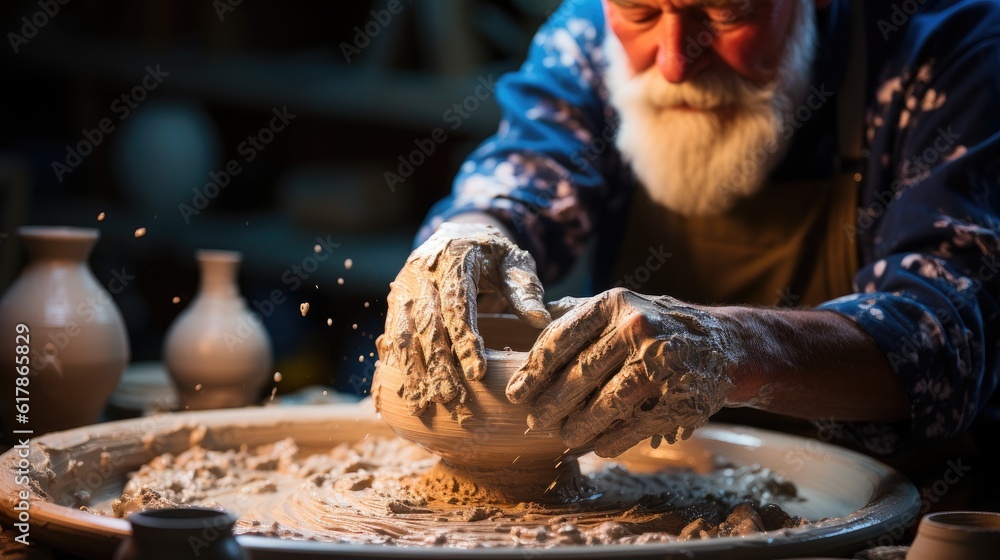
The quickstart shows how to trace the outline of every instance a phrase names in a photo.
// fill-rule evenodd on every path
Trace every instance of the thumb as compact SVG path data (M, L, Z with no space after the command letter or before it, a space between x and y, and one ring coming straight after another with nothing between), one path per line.
M549 302L547 308L553 319L558 319L570 311L591 300L589 297L581 298L569 296L566 296L554 302Z
M548 325L552 319L544 304L544 289L536 273L535 262L528 252L518 248L513 248L505 254L500 266L502 292L517 316L529 323L533 327L541 329Z

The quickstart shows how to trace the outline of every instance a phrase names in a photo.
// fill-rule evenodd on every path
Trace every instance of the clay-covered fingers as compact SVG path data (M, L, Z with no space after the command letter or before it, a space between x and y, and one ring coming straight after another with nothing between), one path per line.
M506 394L511 403L520 404L545 389L560 371L584 348L592 343L608 325L611 319L602 298L594 298L548 325L542 332L530 351L526 361L511 378L506 389Z
M579 298L570 296L566 296L558 300L548 303L546 307L552 319L556 319L560 318L569 312L594 298Z
M548 389L538 397L527 419L528 426L532 429L547 429L556 426L571 413L578 409L594 391L604 384L607 379L620 370L630 350L628 342L616 328L606 333L590 346L584 349L556 379Z
M628 421L634 416L636 408L640 407L649 399L659 394L660 386L650 379L643 363L637 360L629 360L616 375L609 379L585 407L571 414L562 429L561 437L568 446L578 447L596 438L620 421Z
M597 439L594 447L595 453L603 457L611 457L616 456L647 438L661 439L670 444L689 438L695 430L705 424L715 410L696 392L691 394L690 389L677 389L685 385L683 378L687 375L677 375L664 384L658 381L653 381L655 388L650 394L624 422L613 426Z
M408 413L418 414L427 407L428 399L425 359L420 342L414 335L415 331L412 313L415 306L419 305L410 291L411 284L409 270L405 268L390 285L390 292L387 298L387 309L385 331L376 342L379 358L383 365L398 370L402 376L402 386L393 388L405 402Z
M448 262L442 264L444 268L439 272L440 294L439 308L452 345L452 351L467 380L481 380L486 374L486 362L484 344L477 327L477 299L479 291L480 267L477 249L469 247L465 252L449 255Z
M518 248L510 242L499 264L500 268L498 281L503 295L508 301L514 313L533 327L541 329L548 325L552 320L543 301L544 289L537 275L534 261L528 252Z
M404 371L408 366L407 356L412 351L412 329L408 311L413 302L406 293L405 284L395 281L390 284L390 292L387 298L387 308L385 328L384 334L380 336L377 342L377 347L380 361L386 365Z
M542 287L536 275L534 262L528 253L519 249L496 228L473 223L445 223L413 252L391 286L385 332L378 342L380 360L404 373L404 382L399 394L407 401L410 414L419 414L432 402L445 404L464 399L466 389L465 380L475 381L484 378L486 371L485 347L477 329L477 299L480 293L496 293L508 300L515 311L533 325L543 327L550 320L542 302Z
M644 440L653 436L660 436L669 443L673 444L676 440L675 435L678 430L678 423L671 420L651 420L644 418L633 418L625 422L622 426L599 437L594 444L594 451L598 456L606 458L616 457Z
M399 396L404 400L408 414L416 415L422 412L429 403L425 360L420 340L414 336L415 329L409 312L414 302L407 297L405 302L396 306L390 301L386 332L383 336L387 340L380 348L381 353L385 348L386 354L380 354L380 359L385 360L386 365L398 369L402 375L402 386L397 389ZM390 299L401 296L397 291L390 293Z
M403 370L403 385L399 389L399 395L405 402L406 410L409 415L419 415L425 410L430 402L429 387L423 356L419 349L420 343L415 340L413 346L414 350L413 359L409 368Z
M422 388L424 392L420 399L412 399L408 401L413 406L408 410L412 414L418 414L424 410L429 402L446 403L463 396L464 389L460 382L452 351L452 344L442 315L440 311L438 291L432 283L427 282L422 289L420 297L415 300L411 314L413 321L414 335L420 350L418 354L423 358L424 370L427 374L423 378L424 384Z

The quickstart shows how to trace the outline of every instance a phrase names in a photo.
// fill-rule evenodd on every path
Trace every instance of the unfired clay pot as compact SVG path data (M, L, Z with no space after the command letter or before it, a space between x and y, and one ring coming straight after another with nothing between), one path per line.
M263 386L271 376L272 354L270 338L259 316L250 310L239 293L236 281L237 271L242 256L239 252L201 250L196 253L201 273L199 290L191 305L180 314L168 330L164 345L164 363L179 392L179 408L191 410L245 406L256 401Z
M0 380L8 397L0 405L5 437L11 439L13 430L31 430L33 435L96 423L115 388L130 357L129 343L123 318L113 299L91 272L87 260L99 236L98 230L66 227L22 227L18 231L27 248L30 261L0 301L0 331L5 340L0 352L4 365L0 370ZM15 393L15 385L23 390Z
M991 560L1000 557L1000 513L990 512L956 511L927 514L921 521L915 538L906 557L907 560Z
M474 415L461 427L444 405L433 404L419 417L407 415L405 402L398 393L403 381L402 373L379 363L373 381L373 393L377 410L397 435L440 456L451 466L486 469L515 467L528 469L539 468L551 472L554 465L586 452L589 448L570 449L562 442L558 430L528 431L526 419L532 403L512 404L504 394L509 379L527 357L527 351L540 332L513 316L483 316L479 318L479 328L487 349L487 372L483 380L466 382L470 393L466 403Z
M177 560L188 559L211 560L246 560L250 557L241 549L233 533L236 517L228 512L198 507L192 508L153 509L131 514L128 519L131 525L132 535L121 543L114 556L114 560Z

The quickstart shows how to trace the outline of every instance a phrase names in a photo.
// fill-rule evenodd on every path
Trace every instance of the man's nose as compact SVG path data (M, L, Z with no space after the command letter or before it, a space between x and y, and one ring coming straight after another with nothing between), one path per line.
M697 22L684 13L677 12L663 14L660 21L659 42L656 63L665 79L671 83L680 83L696 75L708 65L711 54L711 43L704 46L696 35L700 29ZM705 33L705 37L711 37L709 33Z

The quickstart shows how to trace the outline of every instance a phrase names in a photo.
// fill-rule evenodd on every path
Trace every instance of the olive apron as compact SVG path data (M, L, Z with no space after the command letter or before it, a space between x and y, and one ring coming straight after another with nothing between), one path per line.
M838 149L841 162L850 163L831 178L815 181L766 184L755 194L737 201L730 210L715 216L683 216L653 202L643 188L636 188L613 276L618 285L646 294L669 295L684 301L706 304L741 304L795 306L812 306L853 292L852 281L859 264L853 236L858 199L861 153L864 116L864 44L855 38L842 92L837 95ZM852 2L852 38L865 36L858 28L860 2Z

